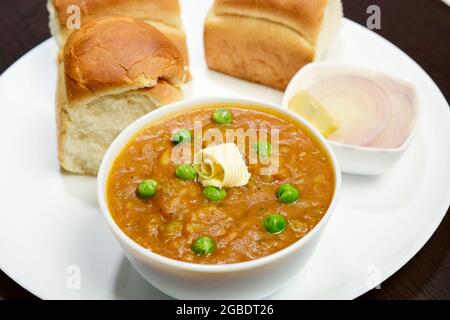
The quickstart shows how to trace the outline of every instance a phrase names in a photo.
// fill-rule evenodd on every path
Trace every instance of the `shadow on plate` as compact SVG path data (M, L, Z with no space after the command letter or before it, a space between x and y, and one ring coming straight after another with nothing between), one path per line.
M73 197L77 199L84 204L86 204L92 207L98 208L97 193L96 177L72 174L68 172L63 169L60 169L60 172L65 190L69 194Z
M417 195L418 191L417 186L420 186L426 170L426 157L422 150L427 150L422 136L417 135L409 148L392 170L383 175L377 176L366 176L346 174L343 175L343 190L340 200L340 206L356 211L378 214L388 214L405 208L410 205ZM413 161L408 161L407 157L415 160Z
M150 284L138 273L130 263L126 257L124 256L119 269L115 283L114 290L114 294L117 299L148 300L162 300L173 299L166 295Z

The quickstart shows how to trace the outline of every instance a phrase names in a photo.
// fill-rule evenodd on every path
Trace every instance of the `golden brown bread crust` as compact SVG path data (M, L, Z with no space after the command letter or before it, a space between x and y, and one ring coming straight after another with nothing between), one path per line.
M105 19L93 20L71 34L67 42L64 52L65 76L68 104L80 103L87 99L91 99L103 95L117 93L123 91L154 86L159 79L164 79L174 86L179 87L184 79L184 69L182 56L174 44L155 28L139 20L121 17L110 17Z
M206 58L209 68L247 80L264 84L282 90L286 88L293 75L307 63L320 60L326 52L328 46L336 35L342 15L342 9L341 0L216 0L207 17L204 30L205 52Z
M155 27L170 39L176 46L180 51L183 57L184 63L186 67L186 82L190 80L191 78L189 70L189 56L187 44L186 36L185 32L181 29L171 27L161 23L150 22L143 20Z
M183 30L180 16L181 12L178 0L49 0L50 20L51 30L62 48L66 42L68 37L73 30L68 29L66 22L72 13L66 10L72 5L78 6L80 9L82 27L92 20L115 16L123 16L142 20L154 26L168 37L178 48L182 54L187 70L189 65L189 60L185 34ZM189 72L186 77L189 78Z
M75 5L79 7L81 11L82 24L89 20L109 16L126 16L138 19L147 20L152 20L166 24L177 28L181 28L180 12L180 8L178 0L53 0L53 2L60 26L62 31L67 28L65 22L69 16L66 9L71 5Z
M237 0L215 0L214 11L216 15L231 14L256 18L264 19L287 26L305 37L307 41L314 45L316 43L324 17L325 10L329 0Z
M64 138L65 132L64 128L65 128L67 120L66 112L67 104L67 96L65 87L64 65L61 63L58 64L57 77L56 89L55 102L55 108L57 136L58 154L58 159L60 163L63 163L63 148L62 143Z
M208 16L204 31L205 49L206 57L209 68L218 71L247 80L267 85L281 90L285 89L293 75L303 66L313 60L315 51L313 47L300 35L293 30L267 20L250 18L236 15L217 16L211 11Z

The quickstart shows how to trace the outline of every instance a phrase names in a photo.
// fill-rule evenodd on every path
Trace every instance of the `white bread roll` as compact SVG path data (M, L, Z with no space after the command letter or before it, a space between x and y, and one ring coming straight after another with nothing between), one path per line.
M142 20L152 25L157 28L169 38L178 48L182 54L187 69L189 64L189 59L185 33L182 26L180 5L178 0L48 0L47 7L49 12L50 20L49 24L52 35L56 40L61 48L63 48L71 31L67 26L67 21L70 15L67 9L72 5L80 7L81 21L81 26L89 22L90 20L113 16L124 16Z
M279 89L284 90L295 73L306 64L321 59L324 55L328 46L337 33L343 13L341 0L216 0L207 17L204 30L205 54L209 68L221 72L250 81L264 84Z
M59 67L56 103L57 110L58 154L61 166L68 171L81 174L95 175L105 152L114 138L128 125L137 118L162 105L179 100L182 95L180 87L184 79L183 59L177 47L157 29L139 20L117 17L111 17L89 22L69 36L64 52L64 58Z

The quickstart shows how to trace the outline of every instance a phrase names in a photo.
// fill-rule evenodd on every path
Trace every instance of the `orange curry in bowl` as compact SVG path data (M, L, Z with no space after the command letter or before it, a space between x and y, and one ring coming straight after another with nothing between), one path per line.
M244 262L266 256L285 248L303 237L320 221L327 211L332 199L335 185L333 168L328 155L308 130L288 117L257 107L228 105L203 107L168 116L144 128L130 140L113 164L107 183L107 201L112 217L125 234L140 245L158 254L181 261L205 264L223 264Z

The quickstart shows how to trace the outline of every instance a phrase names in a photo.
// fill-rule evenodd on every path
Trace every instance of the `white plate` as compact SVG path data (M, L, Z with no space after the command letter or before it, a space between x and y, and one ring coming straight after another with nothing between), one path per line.
M56 156L54 113L55 63L56 47L52 41L47 41L30 52L1 76L0 86L0 265L3 271L25 288L41 298L80 299L155 299L167 297L145 282L129 264L109 230L97 205L95 179L64 174L59 169ZM416 86L425 110L419 132L404 156L389 174L378 177L363 177L344 175L342 195L337 209L316 252L307 266L289 285L271 297L275 299L329 298L346 299L361 295L397 271L418 252L439 225L449 205L450 195L450 148L450 117L449 106L436 86L420 67L393 45L355 23L346 20L328 58L329 61L352 63L387 71L409 80ZM212 95L258 98L281 104L282 96L281 92L208 71L204 61L202 45L202 22L211 1L195 1L195 7L184 4L184 22L188 30L194 80L185 90L187 98Z

